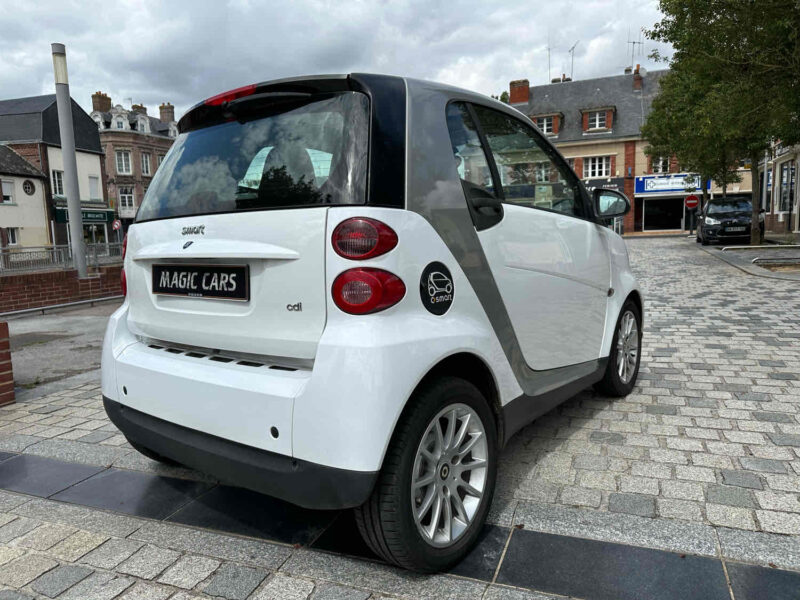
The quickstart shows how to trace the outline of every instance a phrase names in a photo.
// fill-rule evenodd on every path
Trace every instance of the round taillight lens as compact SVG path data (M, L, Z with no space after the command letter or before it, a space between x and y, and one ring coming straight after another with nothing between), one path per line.
M388 226L380 221L364 217L354 217L341 222L335 229L332 236L332 245L337 254L348 259L362 260L382 255L393 249L398 244L398 238L395 232Z
M350 314L366 314L381 311L398 303L404 297L406 289L402 280L392 273L380 269L368 268L358 268L348 270L342 273L334 280L332 288L332 298L339 309Z
M124 268L122 268L120 272L120 284L123 297L127 295L127 287L126 274Z

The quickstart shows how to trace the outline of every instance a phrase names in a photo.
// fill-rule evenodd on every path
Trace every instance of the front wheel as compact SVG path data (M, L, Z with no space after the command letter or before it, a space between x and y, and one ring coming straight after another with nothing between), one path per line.
M485 521L494 491L497 456L497 436L494 415L486 400L474 385L459 378L447 377L435 381L416 394L397 427L386 456L379 480L370 499L355 511L356 521L362 536L373 551L389 562L418 572L434 572L446 569L461 559L475 542Z
M603 379L594 386L598 391L608 396L621 397L628 395L635 385L640 365L642 332L641 325L641 316L638 306L629 299L623 306L617 323L606 370Z

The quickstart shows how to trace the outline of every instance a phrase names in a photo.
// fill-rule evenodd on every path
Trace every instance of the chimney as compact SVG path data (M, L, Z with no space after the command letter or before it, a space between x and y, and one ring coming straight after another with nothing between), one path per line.
M104 112L109 112L111 108L111 101L110 97L101 91L97 91L96 93L92 94L92 101L93 111Z
M642 91L642 84L643 78L640 72L640 66L641 65L637 64L633 74L633 91Z
M530 98L530 87L529 80L525 79L519 80L511 81L509 85L509 104L528 103Z
M566 77L565 73L562 73L561 80L563 83L566 79Z
M163 122L170 123L175 121L174 114L174 107L171 103L167 102L162 104L159 106L160 116L160 120Z
M140 104L132 104L132 111L134 112L141 113L145 115L147 114L147 109L144 105Z
M632 73L632 67L630 66L626 66L623 73L627 75Z

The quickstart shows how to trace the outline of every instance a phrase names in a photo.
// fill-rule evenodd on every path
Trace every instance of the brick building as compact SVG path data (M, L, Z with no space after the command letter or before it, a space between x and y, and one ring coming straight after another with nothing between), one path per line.
M762 201L761 206L765 211L765 223L766 231L794 242L800 241L800 193L797 189L797 168L800 161L800 146L786 146L776 141L759 165L759 184L762 191L761 197Z
M108 176L106 183L108 196L122 221L124 230L131 223L153 177L158 167L177 136L177 125L172 104L166 103L159 105L159 119L148 115L146 106L135 104L128 110L119 105L113 105L109 96L99 91L92 95L93 110L91 115L98 127L101 143L105 152L105 166Z
M0 143L9 147L46 176L44 181L47 210L47 236L38 238L41 244L69 244L66 201L64 194L63 165L57 109L56 95L47 95L5 100L0 100ZM111 223L113 219L113 211L109 209L103 184L106 175L97 127L89 115L72 99L72 117L76 151L79 193L84 223L84 240L88 243L101 243L107 241Z
M546 85L532 86L525 79L510 82L509 103L530 117L558 148L589 188L604 187L623 191L631 200L634 209L625 217L625 232L676 230L688 229L689 221L683 203L688 190L701 188L698 175L682 172L674 157L648 157L644 151L648 144L641 136L641 129L659 89L659 80L667 71L646 72L637 65L635 69L626 68L623 75L575 81L562 77ZM749 170L741 169L742 182L729 187L728 193L751 193ZM720 188L710 187L712 195L722 193Z

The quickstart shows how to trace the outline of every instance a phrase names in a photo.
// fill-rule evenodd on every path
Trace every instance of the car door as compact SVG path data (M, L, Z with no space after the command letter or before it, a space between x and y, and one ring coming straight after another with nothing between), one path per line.
M479 200L475 209L475 194L469 191L476 186L502 201L501 217L477 227L479 239L509 316L526 362L531 369L544 370L590 361L599 357L604 333L610 283L609 252L599 225L592 220L587 200L578 180L557 152L528 124L507 114L479 105L453 102L448 109L450 128L457 112L463 126L460 143L453 142L456 160L473 204L472 211L486 218L486 202Z

